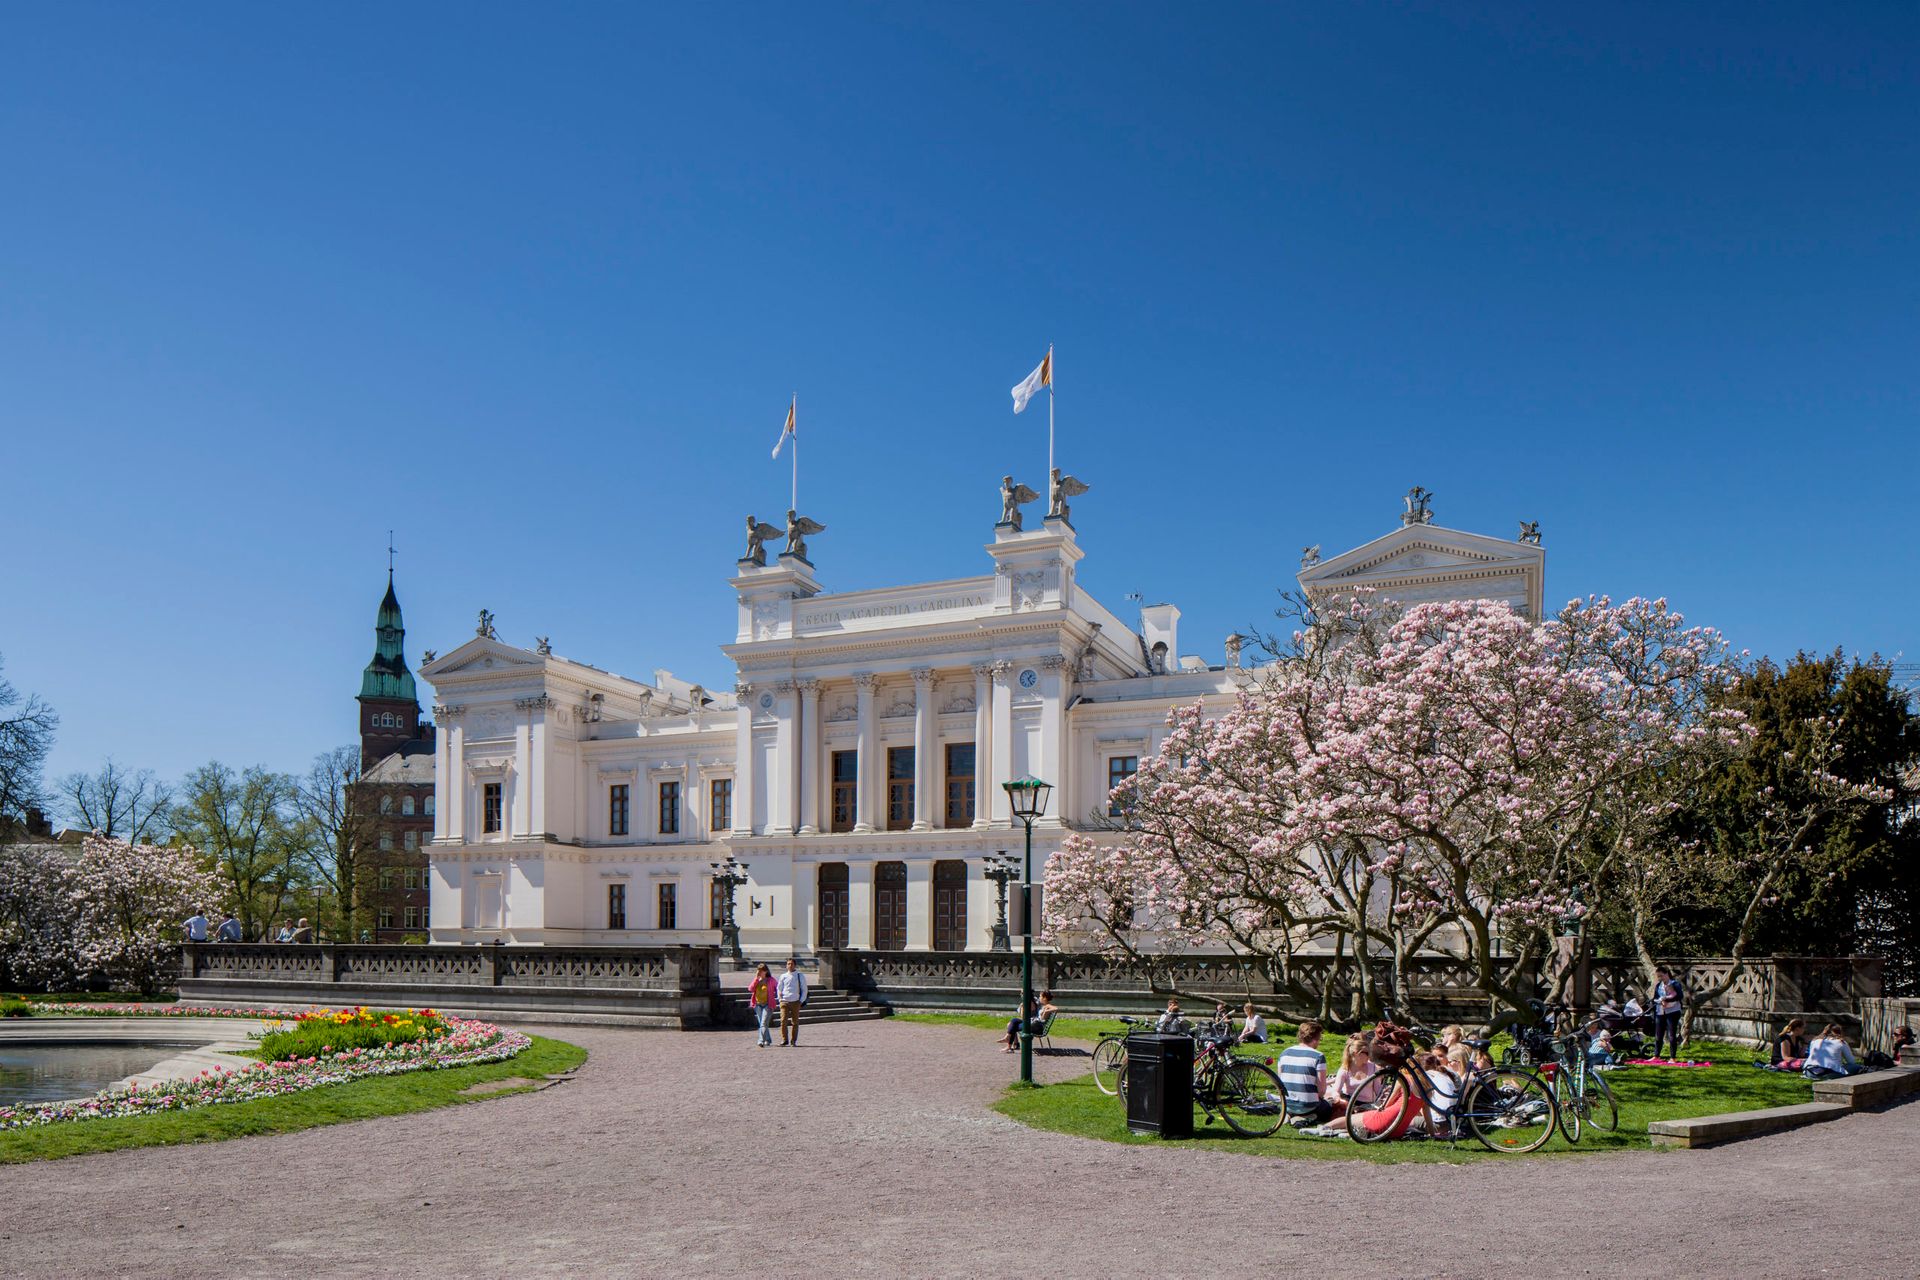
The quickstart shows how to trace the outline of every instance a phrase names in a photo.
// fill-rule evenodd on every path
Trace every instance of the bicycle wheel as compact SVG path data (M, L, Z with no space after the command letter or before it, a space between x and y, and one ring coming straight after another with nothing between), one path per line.
M1563 1068L1555 1077L1553 1087L1554 1099L1558 1112L1559 1128L1570 1144L1577 1144L1581 1136L1582 1118L1586 1110L1586 1100L1573 1079L1573 1075Z
M1549 1141L1558 1125L1558 1110L1552 1090L1539 1076L1526 1071L1504 1070L1476 1077L1462 1102L1457 1119L1490 1151L1515 1154L1535 1151Z
M1349 1101L1346 1119L1347 1132L1354 1141L1361 1143L1386 1141L1390 1129L1403 1127L1398 1124L1386 1124L1376 1121L1373 1127L1369 1127L1365 1119L1368 1115L1389 1110L1409 1091L1398 1072L1372 1076L1358 1087ZM1415 1105L1415 1100L1408 1098L1405 1105Z
M1604 1076L1590 1072L1587 1078L1587 1093L1585 1113L1585 1123L1595 1130L1610 1133L1617 1130L1619 1122L1618 1109L1615 1097Z
M1271 1135L1279 1128L1285 1117L1285 1100L1280 1079L1272 1069L1258 1062L1238 1060L1222 1064L1214 1074L1209 1105L1236 1132L1245 1137L1263 1137Z
M1092 1069L1094 1082L1100 1091L1108 1095L1117 1095L1122 1088L1126 1061L1125 1041L1120 1037L1110 1036L1099 1041L1092 1054Z

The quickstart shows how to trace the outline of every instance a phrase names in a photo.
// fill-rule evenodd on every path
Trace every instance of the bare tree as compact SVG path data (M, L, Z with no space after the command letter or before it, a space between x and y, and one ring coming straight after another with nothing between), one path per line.
M345 745L317 755L309 771L296 787L292 802L307 836L301 853L313 878L332 889L341 913L340 935L350 940L357 937L361 923L359 874L377 840L379 787L361 780L361 754L358 745Z
M55 790L75 825L110 838L118 838L133 844L149 843L162 826L173 799L171 789L156 780L151 770L129 771L109 758L99 771L91 775L75 772L59 780Z
M41 771L59 721L52 707L35 695L22 695L0 674L0 819L21 818L29 807L44 807L46 798Z

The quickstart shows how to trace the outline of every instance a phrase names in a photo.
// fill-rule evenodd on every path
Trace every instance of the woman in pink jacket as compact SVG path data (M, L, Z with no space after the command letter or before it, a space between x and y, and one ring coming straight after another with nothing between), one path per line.
M750 989L750 1007L757 1021L758 1031L756 1047L769 1047L771 1043L771 1020L775 1006L775 982L767 965L763 963L757 967Z

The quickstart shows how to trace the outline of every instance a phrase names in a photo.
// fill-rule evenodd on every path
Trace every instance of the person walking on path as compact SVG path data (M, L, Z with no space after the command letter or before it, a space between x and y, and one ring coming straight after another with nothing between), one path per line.
M241 924L232 913L227 912L216 934L216 941L224 943L237 943L243 941L243 933Z
M758 966L750 987L750 1007L757 1021L757 1032L756 1047L771 1047L771 1022L774 1008L776 984L768 966L763 963Z
M208 939L209 923L201 908L196 907L192 915L183 922L183 928L188 942L205 943Z
M781 1047L797 1046L800 1024L800 1012L807 999L808 991L805 976L798 971L796 960L789 958L777 981L775 994L780 1006Z
M1655 1035L1653 1056L1658 1059L1663 1042L1670 1043L1672 1060L1680 1059L1680 1028L1682 1011L1684 1006L1684 990L1667 968L1656 969L1656 982L1652 995L1655 1013Z

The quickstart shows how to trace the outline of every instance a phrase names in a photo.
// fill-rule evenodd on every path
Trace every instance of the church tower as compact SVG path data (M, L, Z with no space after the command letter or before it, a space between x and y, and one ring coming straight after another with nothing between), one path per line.
M388 585L376 618L376 653L363 671L362 687L357 699L359 706L362 770L368 770L407 743L421 738L421 710L418 703L415 682L404 657L404 626L390 568Z

